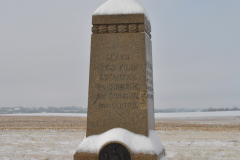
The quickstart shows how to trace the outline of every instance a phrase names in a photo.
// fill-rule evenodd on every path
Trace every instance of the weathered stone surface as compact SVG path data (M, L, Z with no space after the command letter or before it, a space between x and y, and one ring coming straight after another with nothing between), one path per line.
M146 21L145 16L140 14L141 15L108 16L93 16L93 25L96 20L99 25L99 32L92 32L100 34L92 34L91 41L90 72L88 106L87 129L87 136L100 134L113 128L124 128L134 133L140 134L148 136L148 130L150 129L154 130L153 86L152 69L152 60L151 41L149 36L144 32L138 32L132 33L135 27L131 25L131 33L127 32L129 27L123 24L116 26L106 25L106 23L111 24L111 19L114 25L116 24L116 17L125 17L121 22L129 22L128 19L132 20L135 16L138 23L145 24ZM111 33L103 32L110 27ZM118 27L118 33L112 33ZM142 18L141 20L137 20L138 16Z
M96 154L81 152L76 152L74 155L74 160L98 160L98 155Z
M156 155L147 154L139 153L141 154L136 154L132 155L132 160L160 160L160 159L162 156L161 157Z

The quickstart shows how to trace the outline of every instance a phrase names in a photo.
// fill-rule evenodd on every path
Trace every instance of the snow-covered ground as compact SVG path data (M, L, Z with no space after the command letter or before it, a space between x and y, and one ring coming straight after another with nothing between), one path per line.
M70 160L73 156L78 147L85 135L85 131L77 130L0 130L0 160L58 160Z
M207 159L214 160L218 159L229 160L239 160L240 154L240 111L229 111L227 112L204 112L182 113L156 113L156 132L161 140L166 150L168 160L176 159L183 160L194 160ZM0 115L0 160L36 160L70 160L84 138L86 130L86 114L30 114Z
M174 159L181 160L239 160L240 154L240 132L218 132L198 131L157 131L158 134L166 150L168 160Z
M0 160L71 160L73 155L82 141L85 135L85 130L0 130ZM166 150L168 160L176 159L181 160L198 160L202 159L215 160L239 160L240 154L240 132L209 132L203 131L199 132L187 131L157 131L157 133L163 143Z
M182 117L186 118L191 117L223 117L236 116L240 116L240 111L219 111L217 112L185 112L169 113L155 113L155 118L171 118Z

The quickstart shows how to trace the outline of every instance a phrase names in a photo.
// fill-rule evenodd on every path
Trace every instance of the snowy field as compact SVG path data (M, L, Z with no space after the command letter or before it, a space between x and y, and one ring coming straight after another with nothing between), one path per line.
M185 160L211 159L214 160L239 160L240 154L240 112L196 112L192 113L159 113L155 114L156 120L155 128L158 135L162 141L166 151L168 160L176 159ZM26 115L0 115L0 160L30 160L39 160L70 160L85 136L86 128L86 114L81 115L77 114L36 114Z
M193 117L191 118L204 117L223 117L236 116L240 116L240 111L220 111L218 112L186 112L170 113L155 113L155 118L165 118L169 117L171 118L175 117L175 118L179 117L188 118Z

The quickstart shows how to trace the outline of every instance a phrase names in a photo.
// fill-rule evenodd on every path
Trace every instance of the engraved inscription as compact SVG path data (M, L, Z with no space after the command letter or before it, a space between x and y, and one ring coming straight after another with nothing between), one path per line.
M138 69L138 65L136 64L129 64L131 65L124 63L122 64L120 64L119 67L120 71L123 71L121 70L126 71L133 71Z
M97 99L106 99L106 94L100 93L97 94Z
M136 93L120 93L122 92L118 93L114 93L110 92L108 98L111 99L139 99L138 94Z
M149 86L147 86L147 90L153 92L153 88Z
M98 69L98 71L117 71L115 70L124 71L136 71L138 68L138 64L129 64L125 63L119 64L109 64L99 63L97 67Z
M145 92L140 92L140 109L143 110L147 109L147 93Z
M122 92L113 93L115 92L111 92L107 94L102 93L98 93L97 96L97 100L105 100L107 98L112 100L113 99L121 99L125 100L130 99L136 99L138 100L139 98L137 93L120 93Z
M112 109L116 108L120 108L118 109L123 108L137 108L137 103L135 102L130 102L126 103L98 103L97 107L102 109L103 108L114 108Z
M118 83L118 81L136 81L140 79L139 75L133 72L139 69L140 65L136 63L130 63L132 64L126 63L130 58L129 54L113 53L109 53L104 57L107 62L103 63L98 63L97 68L99 72L99 81L96 85L96 89L99 91L96 94L96 98L95 103L97 108L135 108L140 107L141 111L147 109L147 100L153 100L154 98L153 94L149 94L148 92L153 92L152 68L152 64L149 62L146 63L147 72L146 70L147 90L139 93L140 88L140 84L132 82L133 83ZM124 63L113 63L116 61L127 61ZM115 26L107 26L113 30ZM122 99L126 101L130 100L130 102L121 102ZM115 71L123 71L119 73ZM131 74L126 74L130 71ZM108 102L109 99L113 102ZM130 89L132 92L129 93ZM134 92L134 91L138 91L139 92Z
M152 77L153 76L151 72L147 70L147 76Z
M101 81L117 81L128 80L126 81L133 80L137 80L137 76L134 74L100 74L99 77Z
M147 77L147 82L148 84L153 85L153 80L148 78Z
M98 64L98 71L112 71L116 70L116 66L114 65L102 64Z
M106 56L106 60L112 60L110 61L121 60L129 60L129 55L125 54L112 53L108 53Z
M154 98L155 97L151 94L147 94L147 98L153 100Z
M148 62L147 63L147 68L150 70L152 70L152 64Z
M147 95L147 99L152 100L154 99L153 94L150 94L148 93L151 92L153 93L153 80L152 76L153 78L152 68L152 64L149 62L147 62L147 69L146 73L147 77L146 76L147 80L147 90L148 94Z
M137 83L125 83L127 84L119 83L111 83L109 84L97 84L97 89L103 91L105 90L110 91L117 91L132 90L139 90L140 88L139 84Z

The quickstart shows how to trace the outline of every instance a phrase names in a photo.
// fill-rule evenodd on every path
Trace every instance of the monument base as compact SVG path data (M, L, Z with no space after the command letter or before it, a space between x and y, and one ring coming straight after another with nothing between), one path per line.
M99 135L90 136L84 139L80 145L78 149L74 155L74 160L123 160L121 159L128 160L159 160L165 156L165 150L160 139L154 130L149 130L149 137L133 133L125 129L121 128L115 128L110 130Z
M73 160L98 160L98 155L97 154L89 153L80 153L77 151L74 155L74 156Z
M165 150L160 154L159 155L143 154L144 153L134 154L132 155L132 159L130 160L160 160L161 158L161 157L165 156ZM98 154L88 153L80 153L77 151L74 155L74 160L99 160Z

